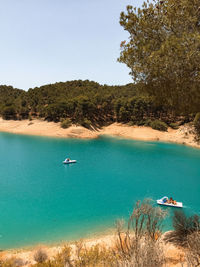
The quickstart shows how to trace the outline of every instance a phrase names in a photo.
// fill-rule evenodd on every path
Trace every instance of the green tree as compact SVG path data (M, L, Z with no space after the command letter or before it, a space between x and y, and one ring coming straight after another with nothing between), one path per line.
M119 121L126 122L128 122L130 120L130 116L129 113L126 108L122 106L119 111Z
M163 122L158 120L154 120L156 121L152 121L150 124L151 127L156 130L163 131L167 131L168 127L166 123Z
M64 120L70 120L72 123L84 125L86 127L98 128L109 124L116 121L127 123L130 122L134 124L143 125L147 119L153 120L158 119L165 121L166 116L163 112L163 105L156 105L152 99L147 93L142 92L142 84L129 84L122 86L115 86L101 85L92 81L87 81L76 80L74 81L63 82L52 84L48 84L43 86L28 90L28 92L14 88L10 86L0 86L0 115L4 114L6 118L26 119L27 117L32 118L43 118L50 121L60 122ZM8 112L10 109L4 111L5 107L13 107L15 110L13 114Z
M2 115L3 119L7 120L11 120L14 119L14 121L17 117L17 113L16 110L14 106L8 106L4 107L4 108L2 112Z
M200 30L200 7L199 0L165 0L161 1L154 1L153 3L145 2L141 8L136 9L131 6L127 6L127 11L121 13L120 22L121 26L130 34L128 42L124 41L121 44L121 53L119 61L126 64L131 69L130 73L135 81L142 83L147 92L154 97L157 102L172 108L178 113L197 112L199 107L200 99Z
M76 104L75 114L74 115L77 121L82 121L84 119L91 118L95 109L95 107L89 98L85 96L80 95L79 97L75 98Z
M20 108L19 114L21 119L27 119L29 115L29 111L28 108L27 108L23 106Z

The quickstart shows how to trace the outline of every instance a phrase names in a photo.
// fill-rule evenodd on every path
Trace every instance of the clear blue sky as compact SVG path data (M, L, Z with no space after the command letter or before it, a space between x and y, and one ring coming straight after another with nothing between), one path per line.
M129 75L129 69L123 64L116 62L120 52L120 41L127 39L128 35L119 24L119 20L120 12L124 10L129 3L135 6L141 6L143 0L40 0L0 0L0 84L5 84L26 90L34 87L49 83L79 79L87 79L96 81L102 84L125 84L133 81Z

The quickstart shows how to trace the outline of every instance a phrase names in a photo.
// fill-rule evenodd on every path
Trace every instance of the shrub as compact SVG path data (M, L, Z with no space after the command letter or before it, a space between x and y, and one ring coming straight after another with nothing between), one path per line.
M40 248L40 249L37 250L34 255L34 260L38 263L42 263L46 261L48 257L46 252Z
M16 110L14 106L7 106L3 109L2 114L3 119L7 120L11 120L14 119L14 121L17 117L17 113Z
M74 267L84 267L95 266L99 267L104 266L109 267L114 266L118 266L117 264L115 265L113 264L118 262L115 260L117 259L116 254L110 249L98 244L90 247L82 246L84 247L79 247L79 243L78 245L77 252L75 261L74 262Z
M200 217L197 215L193 215L189 217L187 217L183 211L175 211L172 219L173 221L173 223L174 231L169 231L171 232L167 233L164 239L165 239L165 241L172 243L176 245L185 246L187 246L187 240L188 236L195 232L197 232L200 228Z
M131 215L128 222L128 225L126 233L128 234L132 231L133 231L136 238L138 239L142 237L145 235L149 237L153 240L155 240L157 236L158 232L160 232L162 223L167 214L167 212L163 210L159 207L153 207L151 203L152 203L152 199L146 199L142 202L138 201L137 202Z
M55 256L51 259L47 261L42 263L38 263L31 266L38 267L78 267L74 265L72 260L71 259L71 248L68 246L64 246L64 247L61 252L60 252Z
M29 111L28 108L24 107L21 107L19 114L21 119L27 119L29 115Z
M152 121L150 124L151 127L156 130L163 131L167 131L168 127L166 123L159 120L154 120L156 121Z
M134 126L136 124L132 121L130 121L129 123L128 121L128 126Z
M71 120L69 119L65 119L61 121L61 128L64 128L65 129L70 127L71 125Z
M142 126L146 123L145 122L144 120L139 120L141 121L137 121L136 124L138 126Z
M169 126L173 129L178 129L179 127L180 126L176 123L170 123Z
M134 125L140 126L144 125L144 122L146 122L142 119L138 118L135 116L131 116L130 120L133 124Z
M146 119L144 122L144 126L150 126L152 122L152 120L150 119Z
M3 261L4 260L0 260L0 266L3 267L21 267L27 264L27 262L20 258L17 258L14 257L7 259Z
M125 122L129 121L129 116L130 118L129 113L126 108L122 106L119 111L119 121L121 122Z
M83 121L80 122L80 125L86 128L90 128L91 124L92 124L91 121L86 118L84 118Z
M13 266L18 267L24 266L26 263L23 259L19 258L16 258L13 263L14 263Z
M165 217L167 213L158 207L154 207L151 205L151 201L146 199L142 202L138 201L129 219L127 228L123 233L123 222L118 220L117 225L117 230L118 240L116 246L117 250L116 252L120 257L121 266L131 266L140 267L138 266L148 267L163 266L164 257L161 245L159 241L161 226L162 222ZM125 265L126 262L129 265Z

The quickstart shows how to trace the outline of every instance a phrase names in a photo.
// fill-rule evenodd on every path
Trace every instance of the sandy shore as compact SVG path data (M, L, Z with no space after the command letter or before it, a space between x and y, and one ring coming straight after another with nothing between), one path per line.
M118 123L114 123L108 126L98 130L89 130L81 126L76 126L74 125L66 129L62 129L59 123L49 122L41 120L31 120L33 121L26 120L18 121L4 120L0 117L0 132L8 132L18 134L36 135L43 136L55 137L68 138L83 138L88 139L97 138L102 135L106 135L115 136L137 140L154 141L174 142L175 143L183 144L195 147L200 148L200 144L197 144L194 140L194 135L191 126L185 125L181 126L176 130L169 128L167 132L163 132L155 130L149 127L139 126L130 126Z
M62 251L65 245L67 245L71 247L71 251L72 255L74 254L77 248L75 243L65 243L67 244L62 244L55 246L51 246L39 245L33 248L25 249L26 248L22 249L9 250L0 252L0 259L4 260L8 260L12 258L18 259L22 259L24 263L24 265L22 266L28 267L36 263L34 259L34 255L38 249L42 249L48 256L48 259L53 259L56 255ZM177 247L171 244L163 244L163 249L166 261L166 263L165 267L186 267L184 251ZM98 245L108 248L112 248L116 243L117 239L116 235L112 234L108 235L106 235L101 237L90 239L82 240L77 242L81 242L83 243L85 247L90 248L95 246Z

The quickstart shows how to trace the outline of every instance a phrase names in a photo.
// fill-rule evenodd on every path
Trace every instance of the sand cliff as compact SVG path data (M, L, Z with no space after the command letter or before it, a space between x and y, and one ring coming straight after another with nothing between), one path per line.
M188 125L181 126L176 130L169 128L167 132L163 132L155 130L149 127L141 126L129 126L125 124L115 123L97 130L90 130L80 126L73 125L66 129L61 128L59 123L49 122L42 120L31 120L33 121L26 120L18 121L4 120L0 117L0 132L8 132L18 134L37 135L42 136L66 138L97 138L102 135L118 136L119 137L133 139L137 140L154 141L174 142L175 143L183 144L200 148L200 144L197 144L194 139L194 135L192 127Z

